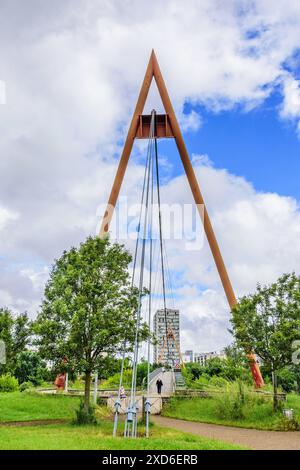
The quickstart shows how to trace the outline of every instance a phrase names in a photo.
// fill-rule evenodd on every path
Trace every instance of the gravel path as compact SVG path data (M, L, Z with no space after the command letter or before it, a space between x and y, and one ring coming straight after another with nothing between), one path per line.
M214 439L218 439L230 443L257 450L300 450L300 432L292 432L266 431L233 427L218 425L194 422L159 416L152 416L153 421L158 425L177 429L181 431L186 432Z

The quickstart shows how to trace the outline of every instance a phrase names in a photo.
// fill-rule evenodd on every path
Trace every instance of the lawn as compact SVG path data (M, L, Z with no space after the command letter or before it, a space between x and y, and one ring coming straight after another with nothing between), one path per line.
M98 426L55 425L22 427L12 426L8 427L0 425L0 450L93 450L159 450L237 450L242 448L237 446L228 444L217 440L208 439L171 429L164 428L160 428L156 426L151 427L151 438L124 439L123 437L112 438L112 422L103 421Z
M193 421L242 427L269 430L277 430L281 429L282 423L282 412L273 413L271 401L250 406L245 408L245 417L242 419L230 420L220 418L217 413L217 402L215 398L173 398L170 402L163 410L162 415L175 418ZM297 418L300 419L300 395L291 394L287 396L287 400L284 406L287 408L293 408Z
M98 407L97 414L100 423L96 426L77 426L70 423L29 426L22 426L13 424L9 425L1 424L5 422L60 419L72 420L79 403L79 397L56 395L41 395L36 393L15 392L0 394L0 450L39 449L101 449L105 450L124 449L150 449L161 450L168 449L172 450L179 449L213 449L217 450L228 449L240 449L240 447L178 431L172 429L160 428L155 425L151 427L151 439L140 438L133 440L120 437L112 439L112 420L108 418L108 412L106 408ZM119 435L122 436L123 424L120 423ZM140 427L141 435L145 431Z
M75 415L75 409L78 408L79 402L79 398L59 395L42 395L32 392L33 393L22 392L13 392L11 393L0 393L0 422L11 421L43 420L48 419L72 419Z

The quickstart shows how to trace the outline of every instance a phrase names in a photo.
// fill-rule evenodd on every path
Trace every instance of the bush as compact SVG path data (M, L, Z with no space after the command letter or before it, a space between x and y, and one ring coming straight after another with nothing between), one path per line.
M19 388L20 392L23 392L29 389L34 387L35 386L31 383L33 382L26 381L28 382L24 382L20 384Z
M296 376L294 372L288 368L286 367L279 371L277 377L278 381L278 385L281 386L284 392L289 393L296 389Z
M120 373L116 373L110 377L102 382L101 384L101 388L104 389L113 389L117 388L118 390L120 379ZM128 369L123 371L123 386L126 388L131 386L132 374L132 369Z
M17 391L19 388L19 384L17 379L9 374L5 374L5 375L0 376L0 392L10 392Z
M210 380L209 384L213 387L220 388L224 388L230 383L227 380L221 377L215 376L213 376Z
M30 382L36 386L41 384L47 376L47 371L45 362L41 358L38 353L31 351L24 351L17 356L16 362L16 366L14 372L15 377L18 378L20 383L26 382Z
M295 418L294 418L291 420L288 419L283 416L282 416L277 420L276 425L276 429L278 429L284 431L299 431L300 429L300 424L299 419Z
M220 419L236 420L240 420L245 418L244 410L244 406L247 401L248 407L252 398L247 394L246 389L242 382L239 381L227 387L226 392L221 396L217 398L217 402L216 411Z
M88 410L86 410L84 405L84 401L81 401L79 407L80 408L76 410L76 417L74 421L73 420L73 424L80 425L84 425L97 424L97 420L95 414L95 409L93 406L89 406Z

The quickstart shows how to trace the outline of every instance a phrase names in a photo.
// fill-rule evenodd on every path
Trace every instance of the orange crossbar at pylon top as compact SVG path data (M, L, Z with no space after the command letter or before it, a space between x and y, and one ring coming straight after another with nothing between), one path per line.
M227 271L204 201L193 167L191 163L177 119L154 51L152 50L138 98L137 102L129 128L112 188L102 222L99 235L101 237L105 236L108 232L109 228L131 152L135 138L138 138L138 133L143 139L143 126L146 126L147 119L143 115L144 106L146 101L152 80L154 77L165 110L166 128L161 128L160 132L169 132L176 142L180 156L194 199L196 205L203 223L204 229L229 305L231 309L236 305L237 301ZM263 386L263 380L257 363L254 356L250 354L251 369L256 386Z

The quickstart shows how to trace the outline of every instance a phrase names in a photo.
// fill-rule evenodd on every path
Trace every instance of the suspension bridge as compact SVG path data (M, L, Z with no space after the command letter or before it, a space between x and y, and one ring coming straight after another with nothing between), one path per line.
M126 399L122 398L124 364L127 350L127 341L124 342L118 396L108 402L115 414L113 435L116 436L120 414L124 414L124 437L137 437L138 413L142 411L146 422L146 436L149 436L150 414L155 412L161 405L163 398L153 394L157 378L163 375L164 393L171 396L176 388L184 385L179 365L173 364L169 345L176 340L167 316L167 291L172 293L172 285L163 233L163 224L161 206L161 189L158 140L162 138L174 138L195 203L199 212L207 239L231 310L236 305L236 299L200 189L183 138L163 77L154 51L152 51L128 132L101 226L99 236L103 237L108 234L110 225L135 139L148 139L139 218L133 263L132 287L138 285L138 304L134 337L134 347L132 363L132 378L130 392ZM150 330L151 329L153 306L156 296L156 277L158 271L161 287L160 301L165 315L165 328L164 345L166 365L172 367L167 371L158 370L150 374L150 339L148 340L147 349L148 371L146 389L142 395L137 392L137 370L140 349L139 332L142 318L146 319ZM166 114L158 114L153 109L150 115L144 115L143 111L151 83L154 77ZM248 356L255 385L259 388L264 383L255 356L251 352ZM154 242L154 226L158 226L158 243ZM158 206L158 212L153 211L154 204ZM147 287L147 296L143 295Z

